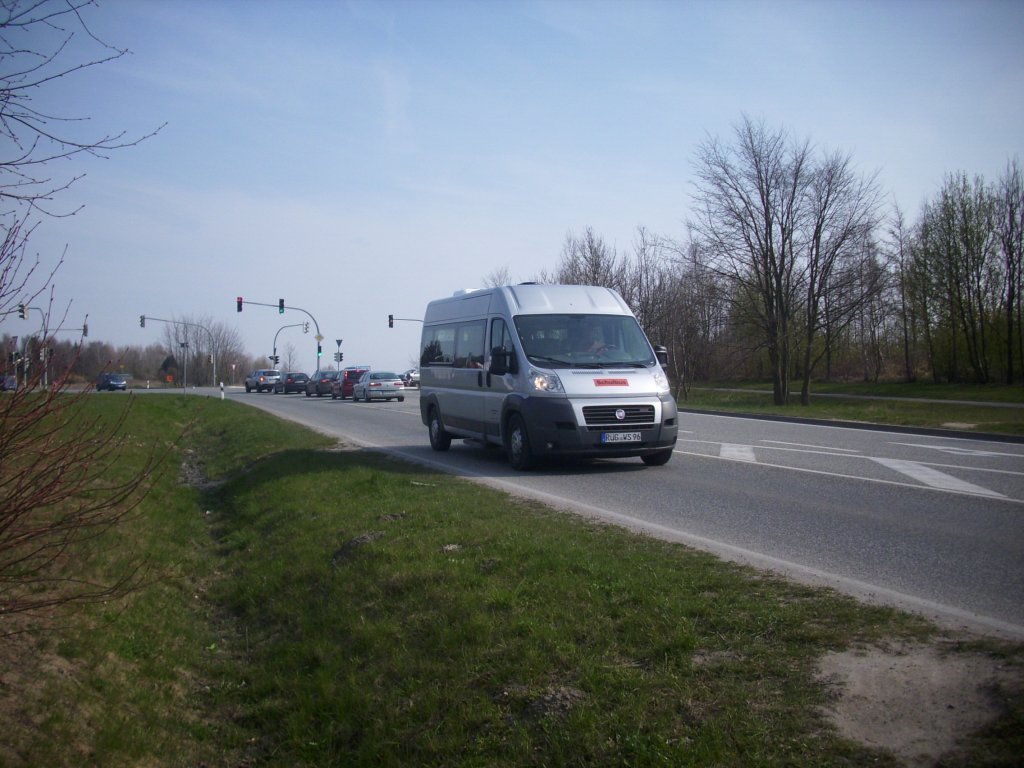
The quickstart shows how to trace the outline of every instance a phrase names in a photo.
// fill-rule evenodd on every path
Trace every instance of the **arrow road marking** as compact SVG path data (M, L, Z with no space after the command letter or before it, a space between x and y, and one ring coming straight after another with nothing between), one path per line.
M874 461L886 467L911 478L930 487L935 488L996 498L1006 498L1004 495L959 479L948 474L916 462L892 459L873 457Z

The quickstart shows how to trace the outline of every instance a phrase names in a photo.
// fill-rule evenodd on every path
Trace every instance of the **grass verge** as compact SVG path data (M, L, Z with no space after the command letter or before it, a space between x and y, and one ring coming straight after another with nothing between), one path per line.
M153 578L132 599L79 613L64 632L23 636L4 647L3 720L17 725L0 738L0 765L207 766L389 765L502 766L537 765L898 765L894 756L843 740L820 711L830 695L813 673L823 654L861 644L921 641L935 631L920 619L761 575L691 550L590 522L368 452L328 450L325 438L236 403L164 395L135 398L122 470L129 473L150 446L193 426L137 518L103 542L112 563L129 553L145 552ZM960 764L996 764L1007 751L1020 754L1024 708L1017 693L996 728L977 736ZM1017 665L1020 647L985 644ZM115 398L92 398L89 407L115 407Z
M790 404L783 406L774 406L770 383L743 383L702 383L677 396L679 407L795 418L824 419L887 425L1024 436L1024 388L996 385L982 386L889 383L880 385L857 383L822 383L813 385L810 405L799 405L800 382L791 383Z

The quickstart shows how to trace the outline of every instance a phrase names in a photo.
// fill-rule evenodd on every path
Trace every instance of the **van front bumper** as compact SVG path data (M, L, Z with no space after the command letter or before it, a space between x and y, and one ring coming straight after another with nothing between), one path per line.
M678 433L678 413L675 401L670 395L625 400L596 399L576 400L535 397L521 399L515 406L525 423L532 451L537 456L561 455L587 457L636 457L660 452L675 447Z

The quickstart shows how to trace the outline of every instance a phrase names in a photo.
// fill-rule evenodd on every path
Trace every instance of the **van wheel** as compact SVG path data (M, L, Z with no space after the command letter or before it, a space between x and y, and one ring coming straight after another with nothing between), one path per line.
M507 451L509 463L514 469L522 471L530 469L535 465L535 459L530 444L526 428L522 418L517 414L513 414L509 420Z
M430 443L433 450L441 452L446 451L450 448L451 442L451 436L444 429L440 419L438 411L436 407L432 407L429 414L428 426Z
M671 458L674 450L670 448L657 453L641 456L641 459L646 466L662 466L668 463Z

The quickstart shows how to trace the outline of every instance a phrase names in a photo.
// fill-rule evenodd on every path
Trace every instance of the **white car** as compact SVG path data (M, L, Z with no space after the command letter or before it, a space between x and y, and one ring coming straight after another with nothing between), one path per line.
M405 386L408 388L418 387L420 380L420 373L418 368L406 370L401 376L401 378Z
M352 395L354 403L360 400L370 401L375 400L390 400L394 398L400 401L404 401L404 385L401 378L395 373L387 371L371 371L364 373L354 385Z

